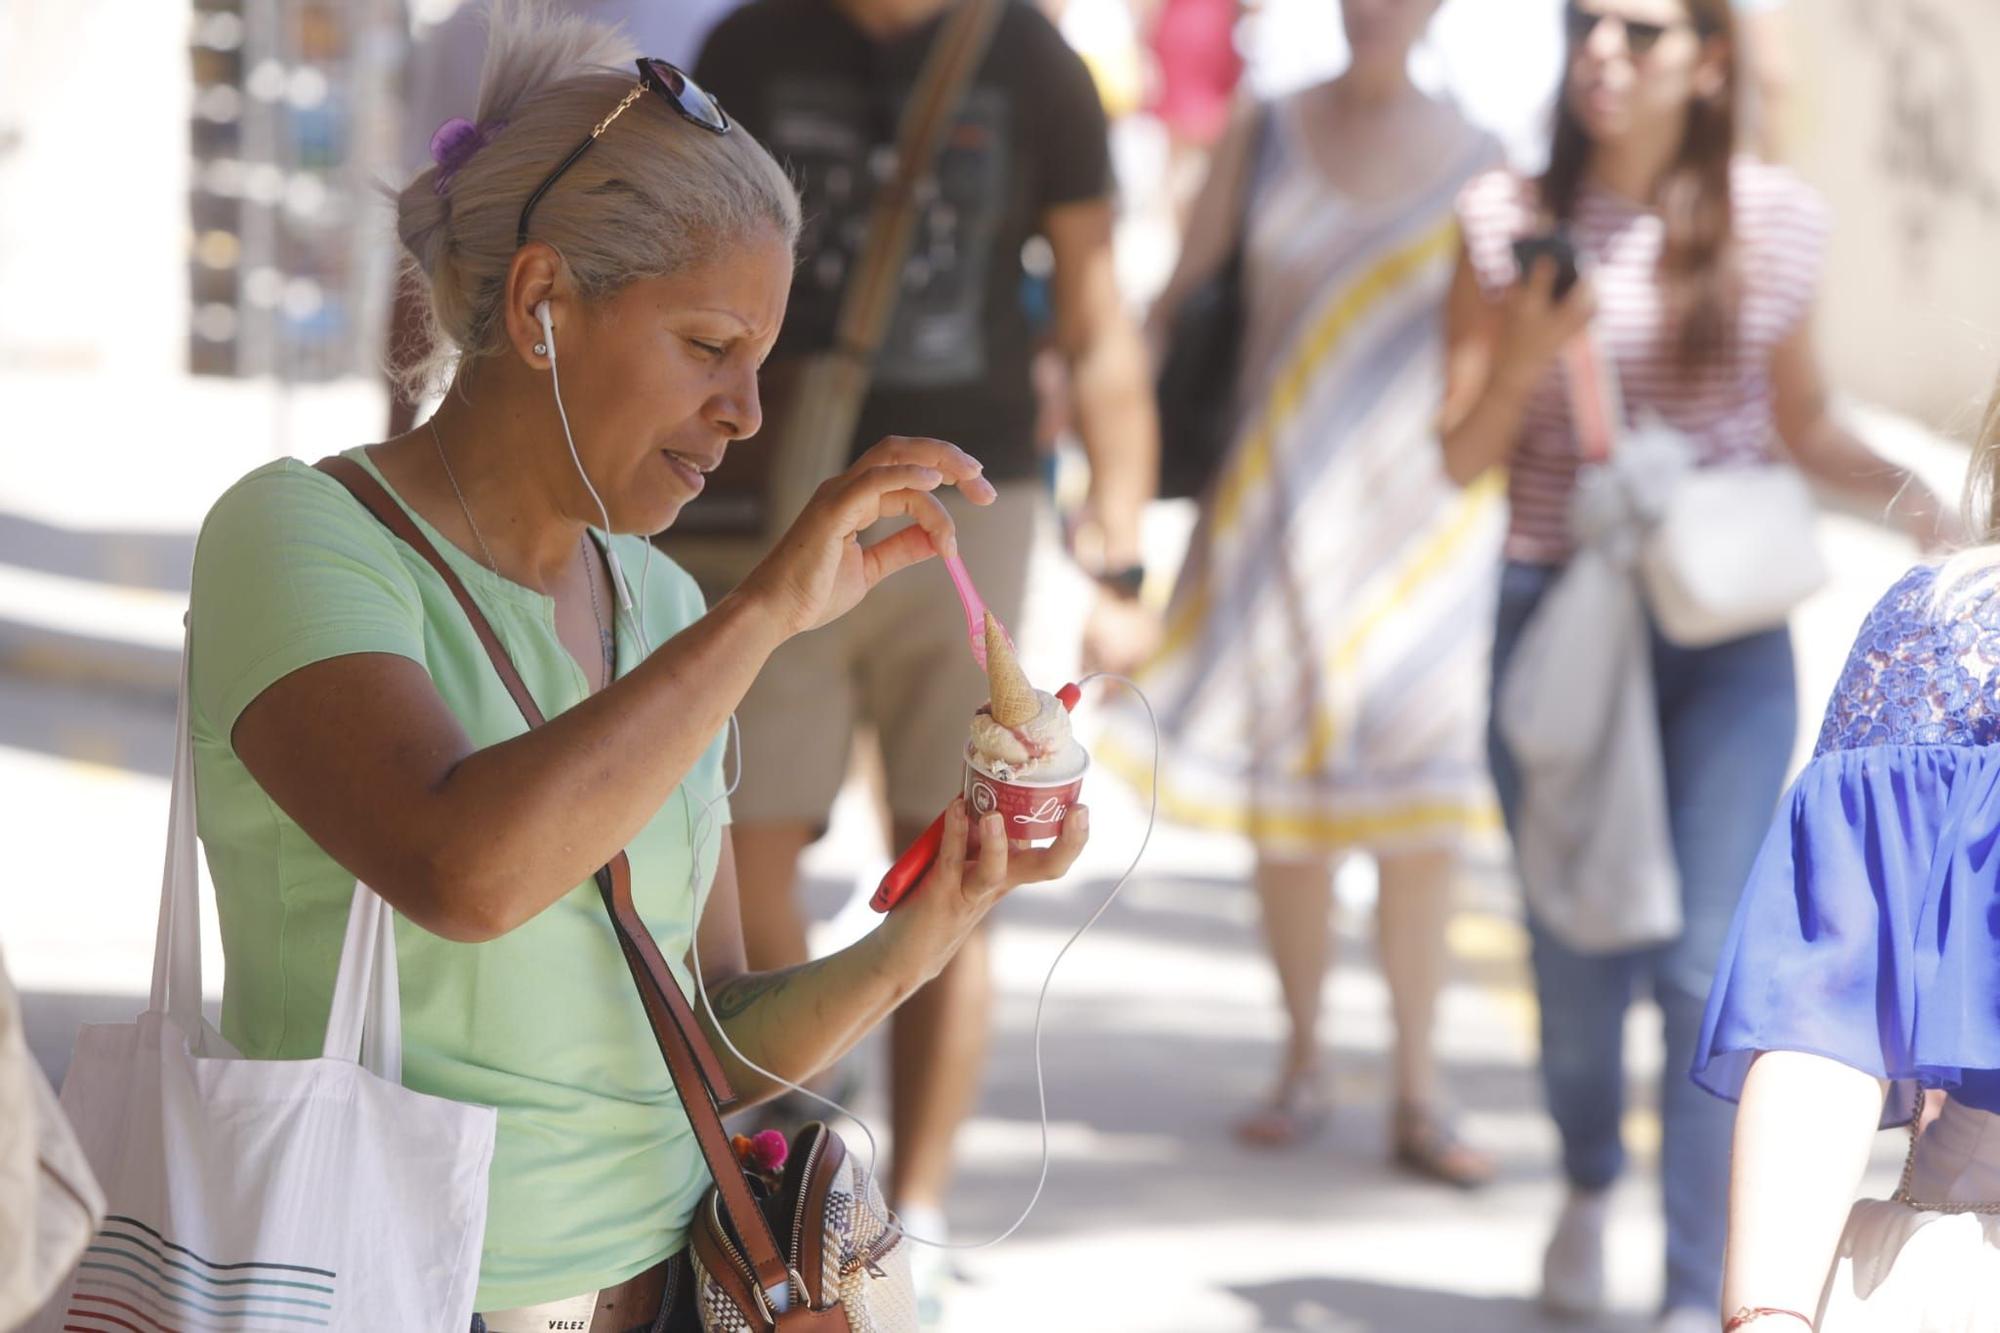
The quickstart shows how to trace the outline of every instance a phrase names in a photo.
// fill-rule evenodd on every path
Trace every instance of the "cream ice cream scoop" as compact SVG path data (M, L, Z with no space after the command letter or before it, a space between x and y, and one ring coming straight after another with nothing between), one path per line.
M1068 711L1080 702L1080 687L1071 683L1053 696L1031 688L1000 625L986 612L983 629L991 701L973 717L962 795L974 819L995 815L1004 821L1010 843L1033 844L1058 837L1081 788L1090 758L1070 734ZM949 809L894 861L870 901L877 912L889 912L917 887L940 855ZM976 854L978 824L971 831L971 850Z
M972 718L971 746L975 759L1004 781L1023 776L1046 781L1082 771L1086 758L1072 736L1069 712L1057 696L1032 688L996 619L988 612L985 623L990 702Z

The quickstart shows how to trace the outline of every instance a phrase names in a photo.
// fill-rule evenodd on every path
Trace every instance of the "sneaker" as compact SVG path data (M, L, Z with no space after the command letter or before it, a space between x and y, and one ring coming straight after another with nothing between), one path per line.
M1602 1312L1605 1305L1605 1229L1608 1215L1609 1191L1590 1193L1572 1190L1568 1195L1544 1255L1541 1303L1551 1313L1569 1316L1591 1316Z
M924 1333L934 1333L945 1326L951 1297L955 1283L950 1251L933 1246L905 1241L912 1246L910 1257L913 1286L917 1304L918 1326ZM949 1243L946 1217L936 1206L915 1205L897 1210L899 1219L906 1232L929 1241Z
M1720 1321L1718 1311L1682 1306L1670 1310L1661 1318L1655 1333L1714 1333Z

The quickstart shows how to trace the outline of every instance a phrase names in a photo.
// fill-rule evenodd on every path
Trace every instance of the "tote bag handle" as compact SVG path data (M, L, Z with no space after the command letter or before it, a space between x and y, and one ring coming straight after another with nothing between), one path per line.
M150 1012L163 1013L185 1032L192 1049L199 1051L203 1030L199 881L196 858L195 792L190 724L189 669L191 630L184 634L175 728L176 744L171 783L169 821L149 1007Z
M149 1006L180 1029L194 1053L204 1054L206 1026L202 1014L203 993L195 783L192 750L189 679L191 631L184 635L167 842ZM392 909L366 885L356 882L337 973L322 1056L360 1063L377 1076L400 1084L401 1060L400 1008Z

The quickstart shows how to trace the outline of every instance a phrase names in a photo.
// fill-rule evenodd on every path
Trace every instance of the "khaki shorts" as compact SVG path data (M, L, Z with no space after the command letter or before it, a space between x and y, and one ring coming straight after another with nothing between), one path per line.
M897 822L928 824L959 790L970 717L988 696L986 679L970 655L963 613L943 565L930 561L890 577L841 620L788 641L769 661L738 710L743 759L742 782L730 805L736 823L803 823L823 827L845 775L856 727L868 723L881 738L890 811ZM994 505L978 508L947 492L945 500L957 522L961 555L988 606L1012 630L1019 622L1041 493L1037 482L1000 484ZM872 545L906 523L871 528L863 539Z

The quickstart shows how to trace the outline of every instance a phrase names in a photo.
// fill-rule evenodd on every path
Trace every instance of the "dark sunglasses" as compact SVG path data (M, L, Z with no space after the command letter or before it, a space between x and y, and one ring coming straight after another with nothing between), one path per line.
M517 229L517 249L527 242L530 218L536 205L624 111L648 90L662 97L687 121L719 135L727 133L732 124L718 102L677 67L663 60L648 58L637 61L639 82L539 184L523 206Z
M1667 23L1640 20L1589 10L1574 2L1566 8L1566 23L1568 39L1572 47L1580 47L1592 38L1603 23L1615 20L1620 26L1627 50L1634 58L1642 58L1649 54L1667 32L1689 25L1683 21Z

